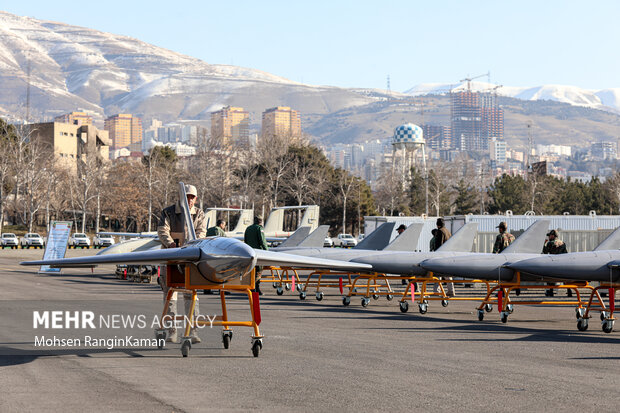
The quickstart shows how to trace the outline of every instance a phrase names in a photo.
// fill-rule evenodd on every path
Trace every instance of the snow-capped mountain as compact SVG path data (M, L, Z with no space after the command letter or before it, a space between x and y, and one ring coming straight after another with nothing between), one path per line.
M498 95L511 97L524 100L552 100L577 106L581 106L604 110L620 111L620 88L598 90L589 90L573 86L559 85L546 85L534 87L515 87L505 86L497 87L497 85L484 82L472 81L469 86L474 91L496 91ZM403 93L415 96L429 94L443 94L452 91L466 90L468 87L467 81L459 84L454 85L438 83L428 83L417 85Z
M0 117L13 121L23 120L28 112L30 121L50 121L54 116L78 109L91 110L100 126L104 117L118 113L131 113L142 117L146 123L154 117L164 122L196 120L207 127L211 112L227 105L244 107L250 113L253 130L259 130L263 110L276 106L291 106L302 113L302 125L305 131L324 142L357 142L389 137L397 124L409 122L448 125L450 120L447 96L435 96L424 100L433 110L427 110L410 95L432 94L445 95L452 86L445 84L421 84L402 94L385 90L306 85L254 69L212 64L128 37L60 23L18 16L0 11ZM544 110L528 107L527 120L540 125L536 133L538 141L550 143L617 139L620 122L620 88L592 91L574 87L550 85L532 88L505 86L497 89L498 94L514 97L505 113L506 136L516 140L527 139L527 130L524 126L522 106L545 106ZM518 99L536 100L547 99L582 106L570 108L570 119L566 114L565 105L522 102ZM489 90L496 85L472 81L473 90ZM603 109L607 112L584 110L583 106ZM451 88L468 88L465 83Z
M156 117L165 120L182 118L189 119L207 118L210 112L227 105L242 105L249 111L259 115L266 108L281 105L293 106L297 109L309 113L322 113L374 101L376 97L341 88L309 86L254 69L225 65L212 64L128 37L60 23L18 16L0 11L0 82L4 89L0 97L0 107L15 112L20 109L18 102L25 102L28 73L30 73L31 112L46 117L79 107L99 112L102 116L124 111Z

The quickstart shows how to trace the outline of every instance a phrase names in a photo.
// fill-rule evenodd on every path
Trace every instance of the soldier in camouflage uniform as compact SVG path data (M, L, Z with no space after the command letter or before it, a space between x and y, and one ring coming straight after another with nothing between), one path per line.
M224 220L220 219L218 220L217 221L216 226L208 228L206 235L207 237L211 236L226 237L225 229L226 227L226 223Z
M516 239L511 233L507 232L507 226L506 222L500 222L500 224L495 228L499 228L499 233L496 238L492 253L496 254L500 253L512 243Z
M438 218L436 222L437 230L434 237L435 241L434 246L435 250L439 249L446 241L451 238L451 233L445 226L445 222L443 218ZM455 289L453 283L446 283L446 295L451 296L455 296ZM435 283L433 291L436 293L439 292L439 283ZM452 280L452 277L438 277L441 279Z
M568 252L566 246L564 242L558 238L558 233L554 230L552 230L547 234L548 240L545 244L542 251L543 254L563 254ZM547 289L545 295L549 297L554 296L554 289ZM567 294L569 297L573 295L571 289L567 290ZM554 284L547 284L550 285L556 285Z
M564 242L558 238L558 234L555 230L551 230L547 235L548 239L549 239L544 246L542 252L544 254L560 254L567 253L567 249Z
M159 222L157 230L159 240L162 244L162 248L173 248L183 246L189 235L182 210L181 203L177 202L163 210ZM191 218L194 224L196 236L198 238L204 238L207 224L204 212L199 208L195 206L197 198L197 191L195 186L191 185L185 185L185 190ZM167 315L173 320L177 313L177 308L176 293L174 293L167 310ZM169 289L166 284L166 266L162 266L159 281L164 293L164 301ZM173 326L168 331L166 341L177 343L178 341L177 329ZM187 315L190 309L192 297L192 293L184 293L185 311ZM200 343L200 339L197 335L195 327L191 331L191 343ZM198 300L197 299L194 310L194 317L198 316L199 312Z

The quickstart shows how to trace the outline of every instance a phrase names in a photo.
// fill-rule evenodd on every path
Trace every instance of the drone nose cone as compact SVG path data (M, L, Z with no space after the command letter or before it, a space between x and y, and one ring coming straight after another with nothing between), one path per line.
M200 273L208 280L215 283L224 283L228 281L242 276L252 270L256 263L256 254L253 248L238 240L223 237L206 240L201 244L201 256L198 266Z
M554 275L551 273L555 272L555 266L550 256L542 256L540 257L532 258L511 263L507 265L507 267L516 271L520 271L522 273L526 273L538 275Z
M420 263L420 266L428 271L436 273L446 274L455 269L455 261L454 257L446 257L444 258L433 258L425 260Z
M462 276L469 276L474 273L477 273L480 267L479 262L476 258L469 256L458 256L456 257L450 257L434 258L423 261L420 265L428 271L438 274Z
M256 259L256 253L254 249L248 245L241 242L231 244L230 248L231 254L237 257L241 261L246 263L252 267L255 265Z
M456 276L471 279L496 279L501 278L502 280L511 279L513 275L511 270L501 268L507 259L502 255L485 255L475 254L473 255L430 259L421 263L422 267L436 274Z
M585 252L581 253L577 253L557 255L546 255L539 257L512 263L510 267L523 273L528 273L543 276L558 278L579 280L594 277L592 280L600 276L604 278L609 276L608 270L606 264L610 259L608 254L593 252Z

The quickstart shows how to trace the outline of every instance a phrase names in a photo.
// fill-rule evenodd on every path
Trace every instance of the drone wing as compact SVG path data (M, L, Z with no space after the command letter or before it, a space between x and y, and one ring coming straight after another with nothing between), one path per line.
M200 248L193 246L165 249L159 250L102 255L48 260L42 260L21 262L20 265L31 266L48 265L54 268L62 268L71 267L75 268L84 267L93 267L100 264L113 264L142 265L173 264L187 262L192 262L200 260L201 254Z

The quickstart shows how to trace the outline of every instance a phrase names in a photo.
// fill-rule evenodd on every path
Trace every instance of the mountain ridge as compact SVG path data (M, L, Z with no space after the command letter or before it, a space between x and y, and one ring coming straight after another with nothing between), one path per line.
M528 87L500 86L485 82L473 81L469 83L463 82L457 84L437 83L425 83L416 85L403 93L412 96L421 96L429 94L443 94L452 91L459 91L468 90L495 93L499 96L511 97L523 100L551 100L576 106L583 106L620 113L620 88L609 88L597 90L580 88L575 86L567 85L549 84L538 86Z
M126 36L107 33L83 27L19 16L0 11L0 84L4 85L0 98L0 115L18 121L29 111L31 120L43 121L79 108L93 111L102 117L121 112L133 113L147 120L157 118L165 123L182 120L209 123L211 112L228 105L244 107L250 114L252 127L256 130L260 127L261 114L268 107L289 106L301 112L303 129L323 142L352 142L389 137L395 126L407 122L430 123L449 125L445 84L421 84L402 93L370 88L345 88L307 85L259 70L221 64L212 64ZM542 140L596 140L618 138L620 127L615 105L620 101L620 87L593 91L566 86L561 88L553 87L526 88L498 87L498 95L502 98L502 92L536 100L511 101L505 105L506 138L520 141L527 133L526 128L516 127L529 122L540 125ZM592 107L595 111L605 109L607 116L585 111L568 111L558 99L569 100L574 107ZM568 130L561 122L567 112L576 117ZM472 82L473 89L489 89L496 86L485 82ZM25 108L26 92L30 89L30 108ZM551 96L555 101L543 100ZM458 87L467 88L465 82Z

